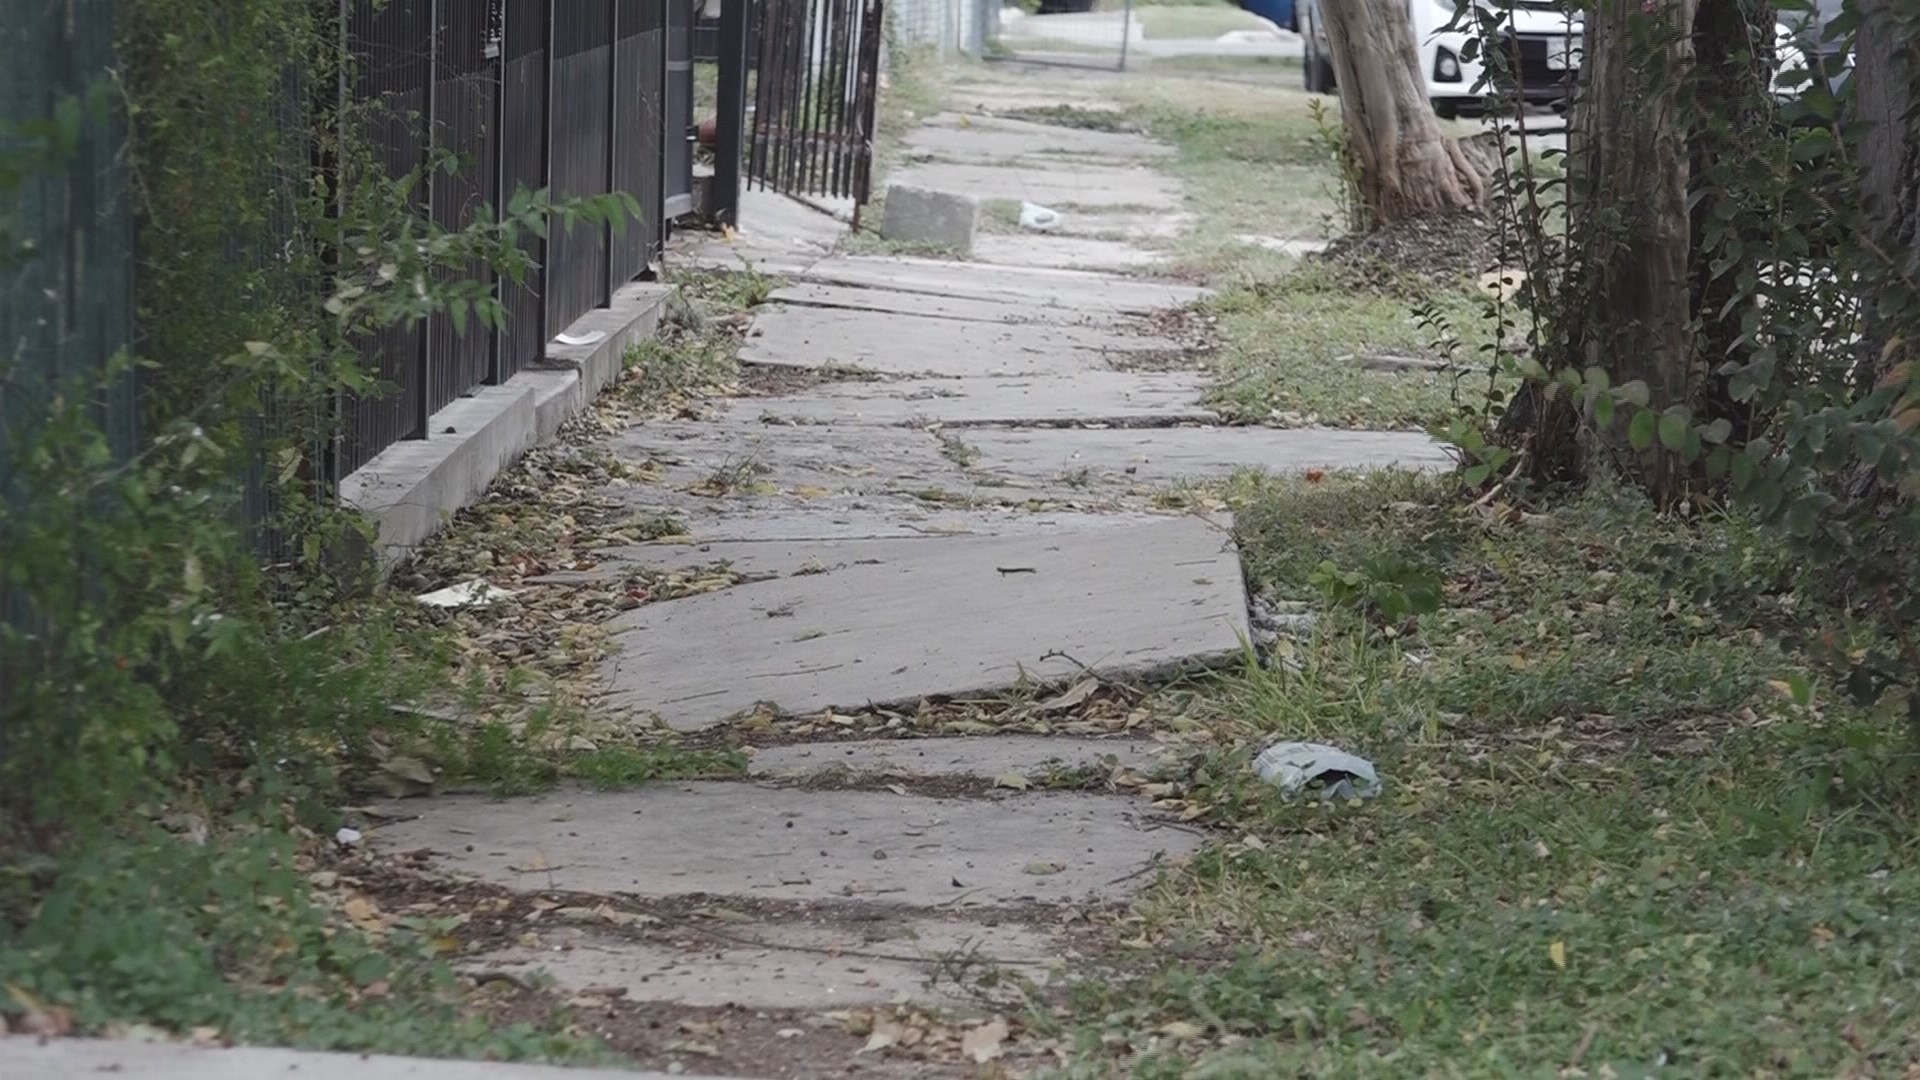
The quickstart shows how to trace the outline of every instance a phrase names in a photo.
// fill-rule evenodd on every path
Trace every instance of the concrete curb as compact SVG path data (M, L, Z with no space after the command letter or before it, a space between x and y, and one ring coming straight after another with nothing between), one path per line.
M25 1036L0 1037L0 1075L9 1080L65 1080L99 1074L143 1080L357 1080L666 1080L667 1073L580 1069L468 1061L452 1061L261 1048L200 1048L182 1044L82 1039L41 1040Z
M628 348L655 333L673 289L657 283L631 283L617 292L609 306L588 313L567 329L564 338L585 344L549 343L545 363L452 403L430 417L428 438L400 442L386 449L340 483L341 502L365 514L377 528L376 548L382 567L403 561L456 511L477 501L504 470L531 448L552 439L566 420L578 414L620 374Z

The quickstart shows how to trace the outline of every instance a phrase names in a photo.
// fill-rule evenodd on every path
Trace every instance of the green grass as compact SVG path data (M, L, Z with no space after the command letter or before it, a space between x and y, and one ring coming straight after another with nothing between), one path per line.
M1213 303L1223 343L1216 362L1215 400L1230 413L1245 420L1299 426L1431 427L1455 412L1456 382L1466 400L1474 401L1488 382L1476 349L1491 337L1479 298L1464 291L1440 296L1433 300L1464 340L1469 371L1462 374L1421 370L1377 372L1364 369L1355 357L1367 353L1430 354L1437 333L1419 323L1406 299L1355 286L1330 268L1309 264L1294 270L1281 256L1269 256L1265 264L1244 260Z
M1778 643L1784 630L1816 630L1825 620L1781 545L1736 519L1659 520L1636 497L1600 490L1534 513L1483 514L1464 507L1445 482L1387 474L1241 488L1237 519L1252 582L1277 595L1313 599L1323 616L1314 637L1203 688L1201 701L1230 747L1198 772L1187 794L1228 836L1150 889L1139 908L1155 959L1141 975L1083 981L1073 1004L1081 1076L1127 1060L1134 1076L1549 1076L1574 1067L1588 1075L1892 1075L1920 1057L1920 985L1920 867L1910 813L1911 767L1893 719L1859 715L1813 686L1803 705L1792 696L1811 667ZM1246 753L1278 737L1328 741L1372 758L1387 783L1381 799L1343 808L1283 800L1245 769ZM1315 581L1323 563L1346 569L1399 565L1443 583L1438 610L1402 620L1329 603Z

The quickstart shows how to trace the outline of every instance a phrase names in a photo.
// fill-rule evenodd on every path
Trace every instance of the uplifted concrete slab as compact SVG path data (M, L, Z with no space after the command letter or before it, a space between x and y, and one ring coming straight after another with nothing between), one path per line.
M1001 265L1047 267L1086 270L1135 270L1167 262L1166 252L1140 248L1121 241L1082 236L1040 233L979 235L974 241L973 252L979 258Z
M949 98L957 105L976 112L996 113L1055 108L1063 105L1118 116L1122 111L1121 107L1092 87L1077 87L1050 80L1044 83L1035 80L1030 86L1007 82L958 84L950 91Z
M829 311L816 308L767 305L758 308L737 356L743 362L810 368L849 366L878 373L977 376L1065 373L1102 367L1105 354L1176 349L1179 343L1163 337L1089 327L1000 324L859 311Z
M957 263L905 257L835 255L810 266L803 277L811 281L962 298L1045 304L1084 312L1141 314L1191 305L1211 295L1206 290L1185 285L1085 271L1002 266L984 262Z
M829 384L804 393L773 399L736 401L728 415L812 424L903 424L925 422L952 425L997 424L1102 424L1129 425L1213 422L1218 414L1199 403L1207 382L1195 372L1145 373L1090 371L1071 376L1046 375L902 380Z
M663 927L647 941L577 927L544 935L541 949L518 946L476 958L466 971L546 972L566 991L621 989L624 1001L671 1002L688 1006L815 1010L880 1005L907 999L945 1007L973 1004L956 983L938 981L939 970L961 954L976 963L1014 969L1042 983L1064 948L1052 935L1015 924L991 924L923 917L889 918L878 911L859 921L729 922Z
M0 1076L10 1080L70 1080L90 1076L126 1077L135 1080L442 1080L668 1080L669 1073L567 1068L471 1061L453 1061L343 1053L328 1053L270 1048L210 1048L129 1040L59 1039L44 1041L28 1036L0 1037Z
M1081 663L1104 675L1141 677L1221 662L1239 654L1248 619L1237 554L1229 540L1201 521L1178 517L1125 529L1097 529L1047 535L950 539L917 558L760 582L638 609L609 623L613 651L604 668L608 704L652 711L676 728L695 731L767 702L790 714L914 701L926 696L987 693L1012 686L1027 675L1058 680L1079 673Z
M1110 498L1094 492L1078 492L1078 500L1062 500L1024 486L1008 485L999 488L965 485L940 490L937 502L911 494L799 495L788 492L716 501L675 492L648 497L635 504L651 513L666 511L678 514L690 535L706 542L765 542L1017 536L1054 537L1083 530L1159 523L1169 515L1128 510ZM1048 499L1045 506L1009 502L1028 495Z
M1030 429L977 428L966 431L964 439L975 452L974 469L988 473L1042 480L1085 469L1093 482L1118 480L1133 484L1225 477L1242 468L1286 472L1309 469L1384 468L1444 468L1452 463L1442 445L1423 433L1374 432L1333 429L1277 429L1257 427L1202 427L1158 429Z
M939 440L927 432L884 428L855 429L815 425L780 425L760 422L758 410L711 421L664 421L635 427L614 438L610 445L624 462L651 461L663 474L660 485L713 501L786 491L816 498L835 492L856 494L970 484L959 464L943 454ZM735 410L750 410L754 406L743 402ZM764 399L769 408L782 399Z
M958 777L993 780L1009 775L1039 780L1055 772L1120 766L1147 772L1157 766L1160 747L1150 740L1096 739L1064 737L1007 735L1001 736L866 740L793 744L758 748L751 752L749 774L773 778L805 778L844 773L875 773L911 777Z
M1002 166L945 162L923 162L907 166L892 177L896 182L970 194L982 199L1019 199L1046 205L1055 201L1083 206L1180 207L1183 196L1179 184L1154 170L1075 163L1044 166Z
M1009 297L986 299L941 296L929 293L803 282L773 290L768 299L773 303L829 309L878 312L1001 324L1028 323L1051 325L1111 326L1120 316L1110 311L1087 312L1055 304L1046 298L1018 299Z
M404 809L413 817L373 830L372 842L388 850L432 849L437 866L511 888L664 897L697 893L769 900L817 901L852 898L915 906L956 904L965 899L998 904L1118 900L1130 894L1129 879L1161 857L1197 850L1202 838L1184 830L1153 828L1152 815L1138 798L1035 791L1001 799L905 797L886 791L797 789L738 782L698 782L607 793L564 791L503 802L475 795L409 800Z
M678 261L707 268L786 275L798 273L830 253L849 230L847 220L767 191L743 190L741 194L740 226L731 237L715 232L680 232L673 249Z
M937 114L905 136L902 143L908 150L963 161L1054 154L1066 154L1121 160L1151 160L1172 157L1173 148L1138 134L1068 128L982 114L948 113Z

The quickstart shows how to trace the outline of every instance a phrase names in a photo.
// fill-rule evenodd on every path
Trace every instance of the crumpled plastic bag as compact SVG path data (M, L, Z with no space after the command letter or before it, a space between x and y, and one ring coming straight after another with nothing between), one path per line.
M1373 764L1365 759L1331 746L1301 742L1282 742L1270 746L1254 759L1253 766L1262 778L1280 789L1283 794L1293 796L1317 788L1321 798L1328 801L1375 797L1380 793L1381 784Z

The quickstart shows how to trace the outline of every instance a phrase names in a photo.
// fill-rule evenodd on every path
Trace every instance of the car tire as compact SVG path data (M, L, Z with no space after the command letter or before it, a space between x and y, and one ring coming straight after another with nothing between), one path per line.
M1303 20L1303 56L1304 84L1307 92L1317 94L1332 94L1335 89L1335 78L1330 60L1321 54L1315 44L1314 26Z

